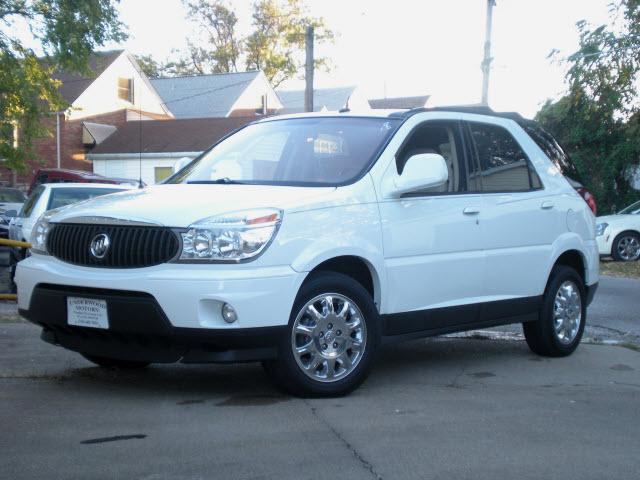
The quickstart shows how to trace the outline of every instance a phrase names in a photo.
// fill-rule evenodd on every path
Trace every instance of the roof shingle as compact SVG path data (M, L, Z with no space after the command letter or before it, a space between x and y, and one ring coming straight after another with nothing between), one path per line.
M232 117L228 118L180 119L173 120L135 121L127 122L91 151L91 155L98 154L139 153L142 139L142 153L197 152L203 151L229 133L255 120L255 117Z
M151 79L151 83L158 93L167 109L178 119L194 118L225 117L236 101L249 85L261 73L257 71L234 73L175 77L167 77Z

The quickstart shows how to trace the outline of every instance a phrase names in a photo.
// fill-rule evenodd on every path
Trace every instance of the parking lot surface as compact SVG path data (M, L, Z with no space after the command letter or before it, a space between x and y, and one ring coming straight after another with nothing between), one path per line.
M39 341L37 328L24 322L6 321L0 324L0 459L3 478L142 478L146 479L277 478L294 479L341 478L360 479L543 478L636 478L639 468L640 435L638 407L640 400L640 352L616 346L582 345L572 357L546 360L531 353L524 342L463 339L433 339L386 347L368 382L348 397L310 400L287 397L273 388L257 364L226 366L157 365L141 371L102 370L77 355Z

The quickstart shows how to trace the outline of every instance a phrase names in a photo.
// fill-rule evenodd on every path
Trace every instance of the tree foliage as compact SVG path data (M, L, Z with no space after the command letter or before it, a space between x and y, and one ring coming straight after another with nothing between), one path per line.
M245 62L248 69L262 70L275 87L284 81L294 77L304 66L305 33L308 26L314 26L315 41L319 43L333 40L334 34L327 27L323 18L313 18L309 16L300 0L262 0L254 3L253 20L254 32L249 35L245 41L246 58ZM316 62L316 68L325 68L329 65L327 58L318 58Z
M582 176L582 181L595 195L602 210L607 211L619 208L639 197L639 192L632 188L633 177L638 174L640 166L640 112L637 89L640 73L640 0L618 0L611 8L609 23L595 28L583 21L578 22L579 40L579 49L564 60L568 67L567 75L568 91L567 95L555 103L547 101L535 118L556 136L569 152Z
M314 26L316 43L332 41L335 35L326 25L324 19L311 17L301 0L260 0L253 3L252 30L245 36L240 36L237 31L238 18L235 13L224 0L184 0L188 18L196 25L198 40L191 38L187 48L181 52L177 52L177 59L150 64L150 72L155 75L159 73L167 76L234 72L243 67L249 70L262 70L275 88L284 81L295 77L304 66L305 33L307 26ZM315 59L315 67L319 69L329 69L329 59L320 57ZM144 58L154 61L148 55Z
M0 0L0 156L6 167L20 170L24 168L24 160L31 152L31 145L34 138L43 134L42 118L49 113L61 110L67 107L58 92L59 82L51 76L56 68L79 73L88 73L88 57L98 47L109 41L119 41L125 38L123 26L119 21L115 4L118 0ZM27 42L39 45L41 57ZM14 142L14 132L19 132L19 142Z

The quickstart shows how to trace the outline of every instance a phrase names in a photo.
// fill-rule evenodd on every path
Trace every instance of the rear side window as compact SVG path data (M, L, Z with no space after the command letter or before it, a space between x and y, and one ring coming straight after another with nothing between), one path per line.
M534 122L521 123L522 127L530 137L563 174L576 181L581 181L580 176L576 167L569 156L564 150L554 137L540 126Z
M473 179L483 192L496 192L527 191L541 188L541 182L523 150L513 136L504 128L495 125L476 123L469 123L469 128L475 150L475 154L478 162L480 179Z
M90 199L94 197L122 191L121 189L95 188L54 188L51 192L49 200L49 204L47 210L49 210L65 206L74 203Z

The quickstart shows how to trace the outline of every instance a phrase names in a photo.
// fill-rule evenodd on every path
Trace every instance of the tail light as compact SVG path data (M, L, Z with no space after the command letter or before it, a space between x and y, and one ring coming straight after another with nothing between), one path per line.
M577 191L582 197L592 211L594 215L597 215L597 210L596 201L594 196L589 190L584 187L579 187L581 188L577 188Z

